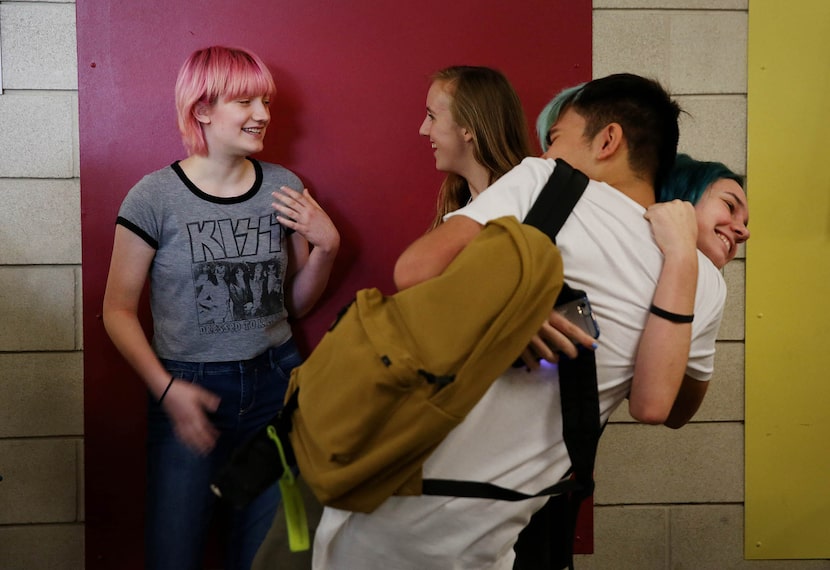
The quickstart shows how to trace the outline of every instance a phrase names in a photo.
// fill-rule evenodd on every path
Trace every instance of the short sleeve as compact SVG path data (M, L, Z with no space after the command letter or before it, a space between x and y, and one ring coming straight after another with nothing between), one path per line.
M470 204L445 216L445 220L455 215L464 215L483 225L492 220L503 216L510 215L520 221L524 219L553 171L556 162L551 159L527 158L499 179L484 191Z
M705 381L710 379L714 370L715 347L723 312L727 292L725 282L721 273L702 253L698 252L699 272L695 305L695 318L692 328L692 338L686 374L699 381Z

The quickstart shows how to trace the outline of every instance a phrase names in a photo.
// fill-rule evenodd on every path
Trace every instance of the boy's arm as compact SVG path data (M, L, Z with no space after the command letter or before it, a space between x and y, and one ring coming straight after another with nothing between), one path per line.
M525 218L545 183L549 178L554 167L554 161L531 158L527 158L496 181L467 206L450 214L444 223L416 241L401 255L395 267L394 278L398 289L404 289L440 274L466 245L483 229L484 224L490 220L509 215L521 221Z
M464 248L471 241L478 235L483 228L481 224L464 215L458 215L450 218L435 229L415 241L405 250L396 263L394 270L394 282L399 291L427 280L440 274Z

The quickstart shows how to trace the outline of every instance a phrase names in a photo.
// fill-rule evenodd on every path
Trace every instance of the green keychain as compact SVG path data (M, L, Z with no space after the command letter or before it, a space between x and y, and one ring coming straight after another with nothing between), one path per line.
M274 426L268 425L267 432L269 437L275 444L278 450L283 468L283 474L279 481L279 486L281 491L286 521L286 525L288 536L289 547L292 552L299 552L308 550L310 546L307 518L302 496L296 479L286 460L284 449Z

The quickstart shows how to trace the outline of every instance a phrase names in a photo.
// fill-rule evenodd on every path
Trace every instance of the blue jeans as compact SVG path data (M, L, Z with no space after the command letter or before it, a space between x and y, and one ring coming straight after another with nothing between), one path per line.
M147 570L197 570L201 568L210 524L214 515L220 517L220 530L226 538L225 570L248 570L270 527L280 500L279 486L275 484L244 509L236 510L218 501L209 488L213 477L229 458L233 450L265 425L281 409L291 370L302 362L294 341L290 340L278 348L273 348L250 360L230 362L198 363L162 360L162 364L176 378L193 382L222 398L218 410L209 417L221 433L213 451L207 456L198 455L177 439L166 413L151 397L148 409L148 480L145 537Z

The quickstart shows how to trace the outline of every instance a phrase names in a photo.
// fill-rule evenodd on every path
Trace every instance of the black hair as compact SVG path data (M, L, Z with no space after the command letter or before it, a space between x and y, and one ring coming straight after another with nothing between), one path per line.
M679 136L678 122L680 107L657 81L629 73L620 73L593 80L585 84L575 95L569 105L586 120L585 136L592 138L603 128L612 122L620 124L627 142L630 167L637 173L645 177L656 189L660 187L674 164Z

